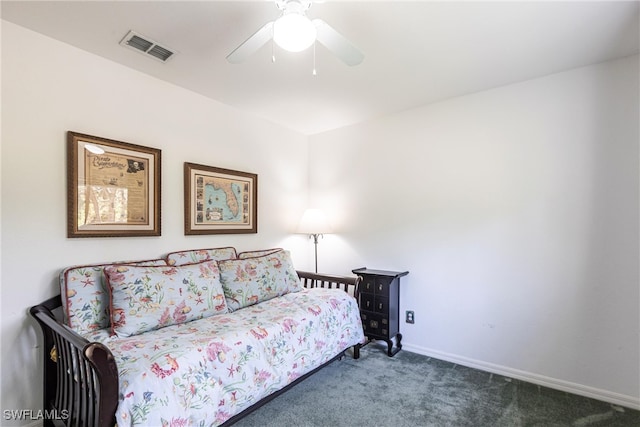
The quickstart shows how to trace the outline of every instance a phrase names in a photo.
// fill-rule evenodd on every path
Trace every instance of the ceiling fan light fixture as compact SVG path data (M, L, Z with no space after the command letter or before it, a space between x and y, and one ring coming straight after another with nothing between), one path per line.
M105 150L98 146L93 144L87 143L85 143L84 146L85 149L90 152L97 155L101 155L105 153Z
M310 47L316 41L317 31L315 25L305 15L297 13L286 13L275 21L273 27L273 39L276 44L285 50L292 52L300 52Z
M229 63L236 64L243 62L247 57L253 54L270 41L285 50L292 52L300 52L317 43L322 45L347 65L352 66L360 64L364 58L363 53L341 34L323 20L318 18L311 20L305 15L312 5L312 0L275 0L277 8L281 10L281 16L274 21L268 22L225 57ZM276 60L272 51L272 61ZM315 62L315 48L314 50L314 64Z

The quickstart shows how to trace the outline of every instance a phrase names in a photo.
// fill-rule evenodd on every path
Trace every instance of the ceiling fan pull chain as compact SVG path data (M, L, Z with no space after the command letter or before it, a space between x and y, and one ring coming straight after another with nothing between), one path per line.
M274 42L272 37L271 42L271 47L272 53L271 57L272 63L275 63L276 59L275 57L274 46Z
M315 76L317 75L316 66L316 43L314 40L313 47L313 68L312 75Z

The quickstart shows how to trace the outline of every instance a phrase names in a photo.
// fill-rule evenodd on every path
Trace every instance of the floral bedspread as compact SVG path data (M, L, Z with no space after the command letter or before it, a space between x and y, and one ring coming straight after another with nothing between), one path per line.
M168 426L213 426L218 425L271 393L280 389L349 347L365 341L356 300L342 290L315 288L289 294L226 314L217 315L185 324L175 325L125 338L111 337L106 329L86 335L88 339L104 342L113 352L118 367L120 402L115 415L119 427L139 425Z

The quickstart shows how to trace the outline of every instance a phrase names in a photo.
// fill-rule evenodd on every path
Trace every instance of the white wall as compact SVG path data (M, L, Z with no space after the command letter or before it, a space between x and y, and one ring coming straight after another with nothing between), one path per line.
M40 334L35 323L27 314L28 308L58 293L56 280L58 271L68 265L103 261L159 257L172 250L233 245L239 250L283 246L292 250L297 268L312 268L312 247L305 237L291 234L307 202L308 173L307 164L307 138L195 94L3 21L2 26L2 204L1 359L2 409L41 409ZM109 238L67 239L66 234L66 134L69 130L162 149L162 236L147 238ZM183 165L185 161L249 172L258 173L258 234L237 235L183 236Z
M357 267L411 271L401 282L401 312L415 310L415 325L400 323L407 349L640 408L639 293L639 87L638 56L592 66L450 100L310 138L310 193L315 204L328 206L337 231L320 244L320 262L332 266L336 273L346 273Z

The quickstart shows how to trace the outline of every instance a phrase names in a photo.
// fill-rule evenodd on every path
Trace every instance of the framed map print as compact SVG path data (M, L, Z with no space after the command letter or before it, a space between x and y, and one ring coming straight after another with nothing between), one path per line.
M89 237L159 236L161 232L160 216L161 150L69 131L67 137L67 234L70 238Z
M215 234L257 233L257 178L256 174L189 163L184 163L184 181L185 235Z

